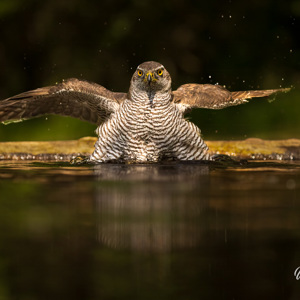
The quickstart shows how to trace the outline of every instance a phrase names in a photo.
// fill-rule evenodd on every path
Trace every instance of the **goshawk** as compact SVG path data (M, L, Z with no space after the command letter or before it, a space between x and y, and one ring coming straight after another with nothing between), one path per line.
M185 113L193 108L221 109L230 106L246 103L248 99L255 97L264 97L279 92L289 91L289 89L258 90L231 92L219 85L203 84L184 84L173 92L171 88L171 79L170 75L164 66L157 62L151 61L140 64L132 77L128 93L119 93L110 91L100 85L76 79L70 79L54 86L45 87L23 93L4 100L0 101L0 122L26 119L48 114L55 114L74 117L97 124L98 139L93 153L89 156L88 161L93 162L121 161L142 162L154 162L165 159L194 160L209 160L208 147L202 139L198 127L184 118Z

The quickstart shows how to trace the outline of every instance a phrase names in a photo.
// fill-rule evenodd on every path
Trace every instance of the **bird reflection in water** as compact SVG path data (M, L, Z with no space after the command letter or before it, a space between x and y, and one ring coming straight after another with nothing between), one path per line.
M94 171L99 181L96 196L98 219L98 238L100 242L110 247L150 252L162 252L169 251L174 248L182 248L191 247L198 243L201 237L203 218L199 217L206 207L205 195L200 191L209 185L209 166L203 163L193 164L173 164L164 165L98 165L94 167Z

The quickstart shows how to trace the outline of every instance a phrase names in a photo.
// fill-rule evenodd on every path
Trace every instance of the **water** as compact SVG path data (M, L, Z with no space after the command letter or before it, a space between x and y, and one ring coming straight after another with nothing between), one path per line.
M258 162L235 164L173 163L162 165L128 165L108 164L96 166L71 166L67 163L8 162L2 161L0 168L0 299L215 299L300 299L300 282L293 275L300 262L300 163L268 162Z

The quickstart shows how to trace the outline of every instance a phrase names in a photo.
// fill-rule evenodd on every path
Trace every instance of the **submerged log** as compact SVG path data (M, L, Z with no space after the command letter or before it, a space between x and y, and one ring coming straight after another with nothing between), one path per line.
M96 138L94 137L85 137L78 140L57 141L11 142L0 142L0 160L44 160L67 161L79 155L90 155L93 151ZM300 139L276 140L265 140L254 138L250 138L242 141L207 141L211 154L224 154L237 159L274 160L296 160L300 159Z
M250 138L240 141L213 141L207 142L210 149L211 153L216 154L225 154L230 156L239 158L243 159L270 160L300 160L300 139L274 140L264 140L256 138Z
M97 139L93 137L86 137L76 140L54 141L33 141L11 142L0 142L0 160L44 160L67 161L79 155L90 155L93 151L94 145Z

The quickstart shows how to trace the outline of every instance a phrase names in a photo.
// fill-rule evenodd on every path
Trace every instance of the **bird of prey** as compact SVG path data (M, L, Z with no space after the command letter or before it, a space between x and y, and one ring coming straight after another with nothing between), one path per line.
M192 160L211 160L207 146L201 137L200 130L195 124L186 120L184 116L187 111L194 108L220 109L244 103L249 99L256 97L265 97L280 92L285 92L290 89L255 90L231 92L219 85L203 84L185 84L172 92L170 75L162 64L152 61L142 63L138 66L132 77L128 93L121 93L113 92L100 85L76 79L70 79L54 86L45 87L22 93L4 100L0 101L0 122L12 120L21 120L51 114L69 116L97 124L96 132L98 136L94 151L86 161L96 163L112 161L143 162L155 162L165 159Z

